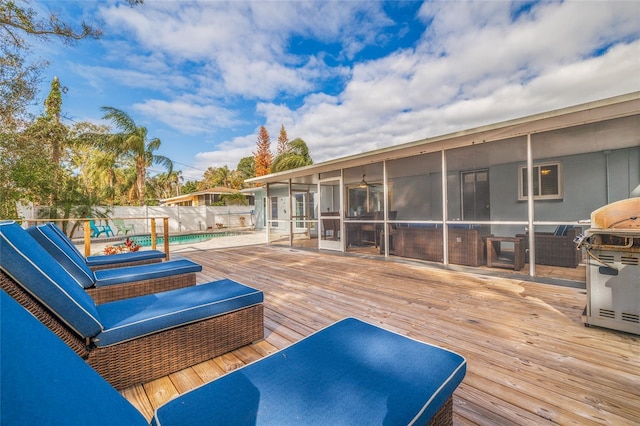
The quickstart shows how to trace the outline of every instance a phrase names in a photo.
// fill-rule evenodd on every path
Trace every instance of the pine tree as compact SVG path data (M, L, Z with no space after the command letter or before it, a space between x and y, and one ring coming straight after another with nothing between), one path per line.
M270 150L270 137L267 129L263 126L261 126L259 132L257 140L257 147L256 152L253 152L255 168L255 176L261 176L269 174L273 156Z
M277 155L279 155L283 154L288 151L288 138L284 125L281 125L280 133L278 139L277 151Z

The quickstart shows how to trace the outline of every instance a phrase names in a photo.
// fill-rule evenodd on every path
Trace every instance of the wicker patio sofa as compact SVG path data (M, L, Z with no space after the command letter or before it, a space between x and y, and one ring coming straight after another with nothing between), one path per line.
M439 262L444 261L442 239L443 231L441 227L398 227L394 234L394 244L395 254L399 256ZM479 229L464 229L456 227L449 227L448 232L449 263L470 266L479 266L485 264L486 255L485 242Z
M0 222L0 286L55 332L90 365L118 390L135 384L147 382L264 338L263 296L260 291L226 279L210 283L121 300L97 305L84 289L76 283L72 276L16 224ZM34 340L35 352L42 349Z
M85 257L81 254L73 243L59 227L52 223L48 223L28 228L27 231L34 234L36 230L45 235L55 244L61 246L66 246L80 258L84 260L87 266L93 271L104 269L109 269L119 267L136 266L153 263L158 263L164 260L167 256L164 252L157 250L148 250L108 255L97 255Z
M574 240L581 232L581 229L568 226L559 226L555 232L537 232L534 234L535 242L535 264L565 267L570 268L576 268L582 260L582 252L578 249ZM525 243L525 262L529 263L529 234L519 234L515 236L523 238Z
M187 259L180 259L159 263L155 263L92 271L87 264L84 257L66 240L61 238L53 226L41 226L28 228L24 234L23 238L33 237L55 260L71 274L78 284L85 288L98 304L152 293L196 285L196 273L202 271L202 266ZM17 233L21 232L16 228Z
M413 340L351 318L338 322L280 351L173 399L157 409L152 424L165 426L192 424L354 424L452 424L452 395L466 374L466 363L463 357L450 351ZM2 291L0 291L1 317L2 390L0 404L3 408L2 419L8 424L83 424L90 422L93 426L118 424L127 425L148 425L147 421L137 409L90 368L57 338ZM39 343L38 349L33 351L33 340Z

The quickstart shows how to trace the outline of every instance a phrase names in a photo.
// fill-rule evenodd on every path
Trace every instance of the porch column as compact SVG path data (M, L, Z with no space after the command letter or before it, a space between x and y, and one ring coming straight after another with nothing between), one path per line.
M271 211L270 188L270 183L267 183L266 186L265 210L266 224L265 222L266 232L266 243L269 244L271 243L270 233L271 231L271 218L272 220Z
M384 257L387 258L389 257L389 232L388 217L389 213L388 198L388 190L389 188L388 183L387 168L386 166L387 162L385 159L383 162L383 222L383 230L382 234L384 237ZM374 231L374 239L378 238Z
M293 246L294 234L293 235L294 230L294 226L293 203L294 205L292 194L292 180L290 177L288 180L288 197L289 211L288 216L289 216L288 220L289 226L289 242L290 246Z
M533 277L535 274L535 247L534 222L534 204L533 181L533 160L531 140L531 133L527 133L527 189L528 225L529 233L528 231L529 247L529 275Z
M446 153L445 149L442 149L442 198L443 232L442 243L443 241L443 264L448 266L448 225L447 227L448 210L447 195L448 187L447 182L448 178Z

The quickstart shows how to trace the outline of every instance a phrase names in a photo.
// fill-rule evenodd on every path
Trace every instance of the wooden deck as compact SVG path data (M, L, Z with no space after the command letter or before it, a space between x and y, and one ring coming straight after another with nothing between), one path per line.
M581 316L586 298L584 290L507 278L450 271L422 265L272 246L253 246L188 253L188 257L204 266L199 283L226 277L262 290L265 295L265 340L153 382L127 389L122 392L149 419L156 407L173 397L290 344L341 318L353 316L414 338L453 350L465 356L468 362L468 372L462 384L454 394L454 425L544 424L582 425L591 424L631 425L640 422L640 337L610 330L583 326Z

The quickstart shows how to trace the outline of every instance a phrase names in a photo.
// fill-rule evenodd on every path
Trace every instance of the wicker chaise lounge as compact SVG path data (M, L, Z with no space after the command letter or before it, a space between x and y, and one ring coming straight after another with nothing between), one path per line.
M24 234L24 238L33 237L75 280L82 287L92 296L97 304L163 291L195 285L196 281L196 273L202 271L202 266L187 259L181 259L164 262L92 271L77 250L60 238L53 228L46 226L30 227Z
M117 389L152 380L214 357L263 338L264 328L262 292L229 280L225 280L96 305L94 301L63 267L15 223L0 223L0 285L59 335L98 372ZM34 350L43 350L34 342Z
M101 269L109 269L118 267L137 266L145 264L156 263L163 261L167 256L164 252L157 250L148 250L126 253L121 253L109 255L97 255L85 257L81 254L73 243L59 227L52 223L47 223L35 227L31 227L26 230L33 235L42 234L54 244L60 247L67 248L75 253L78 258L83 260L89 268L93 271Z
M354 319L346 319L316 333L289 347L174 399L158 409L153 420L153 425L220 424L423 424L452 424L452 395L466 373L466 360L457 354L392 333ZM128 401L85 364L65 345L2 291L0 291L0 312L2 360L2 420L8 424L39 424L146 425L147 421ZM40 346L36 352L31 349L34 339Z

